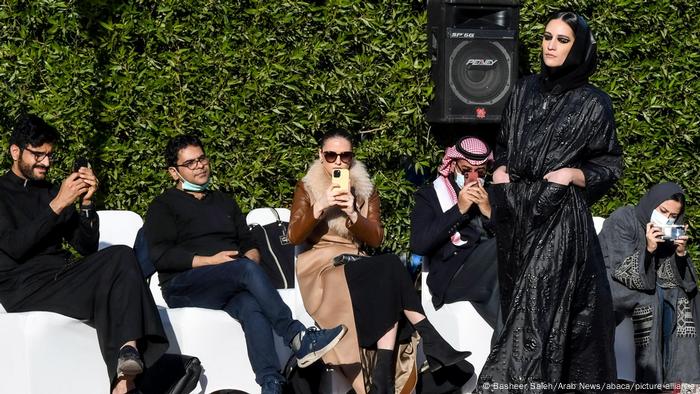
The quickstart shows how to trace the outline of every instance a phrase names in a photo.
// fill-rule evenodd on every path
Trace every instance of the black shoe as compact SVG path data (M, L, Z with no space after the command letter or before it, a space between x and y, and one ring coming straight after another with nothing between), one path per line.
M453 365L463 360L472 354L468 351L457 351L448 343L442 337L426 318L413 326L419 333L423 340L423 349L431 372L435 372L445 366Z
M476 378L474 375L474 368L467 360L463 360L453 365L444 367L436 372L422 371L418 376L418 380L416 390L417 393L466 393L474 391L476 384Z
M137 349L128 345L121 348L118 354L117 375L118 379L124 376L133 376L141 374L143 371L144 366L139 353Z

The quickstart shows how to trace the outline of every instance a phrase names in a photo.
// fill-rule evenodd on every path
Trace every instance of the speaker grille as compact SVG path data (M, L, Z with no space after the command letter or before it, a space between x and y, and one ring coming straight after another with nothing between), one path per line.
M500 42L487 40L465 40L456 45L449 56L449 85L454 95L464 104L490 105L499 102L509 91L511 82L512 58Z

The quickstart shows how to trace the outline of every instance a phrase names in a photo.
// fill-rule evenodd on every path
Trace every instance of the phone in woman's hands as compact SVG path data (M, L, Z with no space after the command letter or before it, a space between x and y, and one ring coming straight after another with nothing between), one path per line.
M332 183L339 186L340 190L348 192L350 191L349 182L349 169L332 169Z

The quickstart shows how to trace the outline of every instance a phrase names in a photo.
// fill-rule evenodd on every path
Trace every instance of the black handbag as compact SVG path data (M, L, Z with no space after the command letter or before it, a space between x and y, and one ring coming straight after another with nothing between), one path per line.
M294 245L290 244L287 234L289 223L281 220L276 210L272 208L267 208L273 213L276 220L272 223L264 225L252 223L249 226L250 231L257 244L261 257L261 266L268 275L276 289L294 288L294 263L295 249Z
M368 256L363 255L351 254L340 254L342 255L338 255L333 258L333 265L336 266L345 265L345 264L357 262L367 258Z
M137 386L140 393L145 394L190 394L196 387L202 372L202 367L199 358L191 356L174 354L165 354L142 373L137 379Z
M331 392L328 388L323 389L322 384L323 376L326 371L325 365L320 359L305 368L298 368L296 356L292 355L287 362L284 368L283 373L287 381L283 390L283 394L316 394L324 392Z

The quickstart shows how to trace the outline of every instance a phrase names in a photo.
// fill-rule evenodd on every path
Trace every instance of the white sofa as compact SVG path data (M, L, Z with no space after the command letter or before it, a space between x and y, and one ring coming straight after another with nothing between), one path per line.
M0 348L4 351L0 361L0 393L27 394L85 394L106 393L110 390L106 369L100 354L94 329L84 322L49 312L5 313L0 304ZM241 326L224 312L197 308L167 308L158 286L157 275L153 275L150 286L171 344L168 352L195 355L202 361L204 372L195 393L209 393L222 389L237 389L252 393L259 392L248 358ZM456 348L473 352L469 359L479 373L488 355L492 330L467 301L445 305L437 311L433 308L426 284L427 272L423 272L422 303L426 313L440 333ZM118 244L133 246L136 234L143 222L140 216L130 211L100 211L100 248ZM631 321L627 318L618 328L616 334L616 353L618 364L618 377L634 382L634 347ZM309 327L314 322L304 309L299 292L295 289L279 290L283 300L289 305L294 317ZM350 386L342 379L329 372L324 378L324 393L345 393ZM248 223L268 223L274 220L269 210L252 210L247 219ZM292 352L277 339L277 353L283 366ZM282 220L289 220L289 210L277 209ZM602 227L602 218L594 218L598 232ZM474 381L466 386L473 387Z
M168 308L163 298L159 287L157 273L151 277L150 287L155 301L158 306L170 343L169 353L177 353L195 355L201 360L204 372L200 383L206 394L221 389L239 389L253 394L260 391L248 359L243 331L240 325L224 311L190 307L184 308ZM304 309L299 292L295 289L280 289L280 294L292 311L292 316L308 326L313 325L313 321ZM247 223L271 224L274 218L270 211L265 209L255 209L247 215ZM276 336L276 349L282 368L291 355L291 350ZM277 209L282 221L289 221L289 209Z
M109 392L109 381L106 367L100 353L95 330L85 322L50 312L38 312L6 313L0 306L0 348L4 351L0 361L0 393L26 394L63 393L79 393L92 394ZM141 227L142 221L138 214L126 211L98 211L102 225L99 244L100 249L113 244L133 245L137 230ZM122 224L113 228L105 227L117 218Z
M4 350L0 363L0 393L25 394L92 394L109 392L109 383L105 366L99 350L95 330L84 322L51 312L5 313L0 304L0 349ZM150 286L160 313L170 344L168 352L195 355L201 360L204 371L195 393L209 393L222 389L239 389L253 394L260 391L249 363L241 325L224 312L197 308L167 308L158 286L157 275L154 275ZM99 211L100 221L100 249L113 245L126 245L133 246L136 234L143 222L138 214L128 211ZM305 311L299 293L296 289L279 290L282 298L290 307L294 316L308 326L314 323ZM247 217L248 222L269 223L265 210L253 210ZM292 352L277 338L277 353L283 367ZM289 220L289 210L278 209L282 220ZM334 386L342 386L342 382L334 382Z

